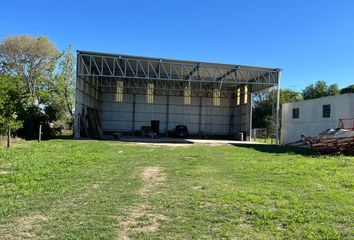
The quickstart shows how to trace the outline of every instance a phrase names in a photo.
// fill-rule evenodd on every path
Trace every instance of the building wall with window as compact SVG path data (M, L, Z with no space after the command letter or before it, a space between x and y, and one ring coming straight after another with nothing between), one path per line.
M332 96L302 101L303 102L286 103L282 105L281 139L281 143L285 144L299 140L301 135L312 136L316 136L323 131L330 128L338 128L339 124L339 119L348 118L354 118L354 94L341 94L343 95Z

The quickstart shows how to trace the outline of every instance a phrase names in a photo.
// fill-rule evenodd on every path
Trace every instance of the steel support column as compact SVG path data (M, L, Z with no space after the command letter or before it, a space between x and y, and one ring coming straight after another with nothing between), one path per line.
M135 119L136 103L136 94L133 94L133 102L132 117L132 135L134 135L135 129Z
M278 79L277 90L277 94L276 111L276 144L278 145L280 144L279 133L279 129L280 123L279 124L280 115L279 117L280 109L280 86L281 74L281 70L278 70Z
M250 115L249 119L250 117L249 122L249 141L252 141L252 117L253 119L252 113L253 97L252 91L249 95L250 97L250 113L249 117Z
M234 120L234 116L235 100L235 94L231 94L231 96L230 101L231 99L230 106L230 112L229 129L229 135L231 136L233 134L234 130L234 125L233 127Z
M199 114L198 112L199 118L199 124L198 129L199 127L199 132L201 132L202 117L202 97L199 97L199 110L198 108Z
M166 136L167 136L169 124L169 95L167 95L166 111L166 114L165 119L166 117L165 126L165 132Z

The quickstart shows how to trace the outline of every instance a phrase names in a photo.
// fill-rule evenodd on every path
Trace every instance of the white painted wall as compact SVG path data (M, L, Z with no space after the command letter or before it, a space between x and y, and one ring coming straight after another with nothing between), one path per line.
M281 144L284 144L300 140L302 134L309 136L317 136L321 132L329 128L337 128L339 123L339 119L344 118L354 118L354 94L341 94L343 95L332 96L291 103L286 103L282 105L282 117L281 140ZM322 118L322 105L331 104L331 111L330 118ZM292 109L299 108L300 115L298 119L292 119Z

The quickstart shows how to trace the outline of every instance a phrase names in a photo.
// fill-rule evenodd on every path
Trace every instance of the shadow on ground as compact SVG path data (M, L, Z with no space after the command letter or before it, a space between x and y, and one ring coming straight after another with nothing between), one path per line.
M279 154L287 153L290 154L298 154L306 156L314 156L319 155L310 151L312 150L306 148L296 147L289 147L281 146L266 144L230 144L233 146L241 147L246 148L250 148L260 152L270 153Z
M98 138L84 138L74 139L77 140L94 140L107 141L128 142L142 143L161 144L193 144L194 142L181 138L160 137L158 138L149 138L135 137L125 136L119 139L115 139L111 136L105 136L105 137L97 139ZM50 139L43 139L43 141L48 140L74 140L73 135L58 135Z
M161 137L159 138L148 138L130 137L125 137L120 139L117 141L130 142L143 143L162 144L193 144L193 142L186 139L180 138Z
M72 134L67 134L63 135L57 135L52 138L53 139L68 140L73 140L74 139Z

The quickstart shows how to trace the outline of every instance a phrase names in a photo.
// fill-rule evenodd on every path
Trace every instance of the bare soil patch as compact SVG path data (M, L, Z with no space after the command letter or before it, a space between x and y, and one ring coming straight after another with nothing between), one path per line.
M181 147L189 147L193 146L193 144L177 143L152 143L140 142L136 142L138 143L133 143L130 145L141 145L149 147L157 147L166 146L174 148Z
M151 206L147 203L141 203L136 205L129 211L128 215L125 220L121 222L122 228L120 235L118 239L125 240L129 240L129 233L134 232L146 233L150 233L158 231L160 227L160 223L159 222L167 219L164 215L156 213L151 210ZM144 183L141 189L139 189L138 193L141 197L143 199L147 200L158 188L160 186L164 183L165 179L165 175L162 168L158 167L147 167L142 170L141 177Z
M139 194L143 197L148 194L152 192L154 190L156 190L156 188L164 183L165 179L165 175L160 167L145 167L141 175L142 179L143 179L144 183L143 187L139 190Z
M0 175L6 175L12 173L12 171L0 170Z
M35 214L35 215L19 217L17 220L18 224L17 232L14 234L17 234L20 239L35 239L37 238L34 232L36 230L40 229L40 222L47 221L49 220L49 218L45 216L39 214Z

